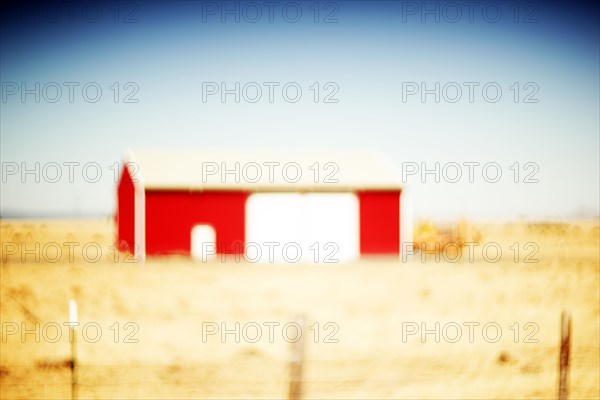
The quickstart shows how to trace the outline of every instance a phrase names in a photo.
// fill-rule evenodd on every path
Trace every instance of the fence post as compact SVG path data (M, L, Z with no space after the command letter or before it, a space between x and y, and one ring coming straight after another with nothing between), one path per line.
M290 377L288 399L291 400L300 400L302 397L302 371L303 367L304 345L305 317L302 315L296 317L295 321L299 329L297 341L291 343L290 368Z
M76 325L78 325L77 320L77 303L73 300L69 300L69 316L70 324L69 324L71 344L71 361L70 365L71 371L71 400L77 400L77 358L76 335Z
M568 377L570 357L571 338L572 328L572 318L571 313L566 310L563 310L561 316L561 340L560 344L559 375L559 383L558 396L559 400L568 400Z

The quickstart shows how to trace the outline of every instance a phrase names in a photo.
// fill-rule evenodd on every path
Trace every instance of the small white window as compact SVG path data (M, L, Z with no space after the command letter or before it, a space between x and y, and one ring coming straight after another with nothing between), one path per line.
M193 259L204 262L211 260L216 256L216 233L212 225L202 224L200 225L196 225L192 228L191 235L191 255Z

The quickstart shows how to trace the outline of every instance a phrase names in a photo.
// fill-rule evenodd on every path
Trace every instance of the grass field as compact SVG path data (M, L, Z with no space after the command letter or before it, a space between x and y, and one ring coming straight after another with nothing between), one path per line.
M129 262L110 248L113 237L111 220L30 221L1 220L2 250L0 319L3 325L0 358L0 396L4 399L69 398L71 394L69 360L68 300L74 298L78 302L80 329L76 332L78 357L78 393L80 398L277 398L287 397L292 340L296 337L295 316L304 314L304 398L409 398L442 399L557 398L560 312L569 309L573 316L573 335L570 398L600 398L600 273L598 220L565 224L514 224L477 226L481 242L470 260L465 253L454 263L429 253L424 263L419 253L404 262L392 259L366 259L352 265L259 265L231 260L201 264L182 258L151 258L145 263ZM503 250L497 263L480 250L488 242ZM222 337L223 328L230 330Z

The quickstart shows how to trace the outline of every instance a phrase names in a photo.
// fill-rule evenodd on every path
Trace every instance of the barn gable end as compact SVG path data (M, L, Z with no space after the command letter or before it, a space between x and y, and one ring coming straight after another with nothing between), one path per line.
M117 227L117 241L119 251L126 252L133 252L135 240L135 187L128 167L125 165L122 170L117 190L117 211L115 215L115 220Z

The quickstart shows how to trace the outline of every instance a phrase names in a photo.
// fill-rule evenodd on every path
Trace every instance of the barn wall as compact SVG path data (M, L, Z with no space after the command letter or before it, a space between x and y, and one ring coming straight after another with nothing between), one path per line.
M146 255L173 254L191 255L191 232L194 225L205 224L211 225L216 231L217 254L243 254L244 250L246 223L246 202L250 193L226 191L192 192L161 190L147 190L145 195L146 237ZM362 191L357 193L360 212L359 221L360 255L400 255L400 191ZM119 235L130 247L133 243L134 189L130 177L126 176L119 185Z
M115 215L115 221L117 228L117 240L119 251L134 253L134 240L135 212L135 187L127 167L123 167L119 183L117 189L117 211Z
M154 191L146 190L146 197L145 211L146 219L146 254L150 255L169 254L191 255L191 232L194 225L203 224L212 225L216 232L217 253L232 254L242 254L244 249L245 213L245 205L248 194L244 192L218 191L202 192L163 191Z
M400 255L400 191L363 191L358 193L360 205L360 247L361 255L386 255L384 254L396 255Z

